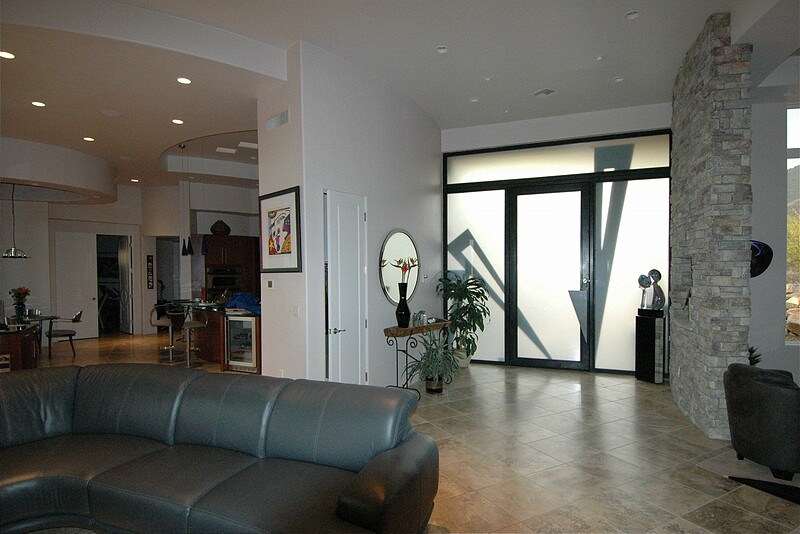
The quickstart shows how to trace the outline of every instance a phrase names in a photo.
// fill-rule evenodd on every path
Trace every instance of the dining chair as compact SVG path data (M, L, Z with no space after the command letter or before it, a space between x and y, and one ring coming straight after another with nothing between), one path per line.
M81 322L82 310L77 313L69 320L63 320L55 319L50 322L50 326L46 335L48 339L48 358L51 359L52 353L52 338L68 338L73 354L73 361L74 361L76 354L73 342L73 338L76 334L76 331L71 329L52 329L53 322L76 323Z

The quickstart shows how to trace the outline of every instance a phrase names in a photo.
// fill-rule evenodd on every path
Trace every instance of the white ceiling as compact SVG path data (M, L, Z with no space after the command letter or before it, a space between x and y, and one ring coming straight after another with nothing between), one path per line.
M120 0L116 3L154 10L226 30L285 49L303 39L345 58L380 76L426 110L443 129L536 118L671 101L672 84L683 56L711 13L729 10L738 0L238 0ZM0 48L16 53L16 60L0 60L2 108L0 135L57 145L103 157L114 163L116 181L129 184L132 177L141 178L140 186L173 183L183 175L165 172L158 161L164 151L186 140L226 132L255 129L258 87L282 82L249 71L153 47L73 33L4 23L0 28ZM544 99L531 94L546 87L557 92ZM187 87L174 82L177 76L188 76L195 81ZM626 20L625 13L635 9L642 13L634 20ZM47 102L47 108L33 108L32 99ZM105 116L103 110L119 111L120 117ZM435 53L438 45L448 46L447 54ZM173 117L186 121L181 127L171 124ZM97 139L92 144L81 140L87 134ZM611 81L614 76L625 76L622 84Z

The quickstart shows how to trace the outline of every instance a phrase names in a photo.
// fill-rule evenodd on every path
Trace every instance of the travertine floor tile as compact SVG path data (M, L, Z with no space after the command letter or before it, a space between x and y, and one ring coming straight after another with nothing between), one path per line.
M722 500L726 502L747 510L792 528L800 527L800 506L788 501L771 495L748 486L742 486L723 497Z
M716 500L683 516L684 518L713 532L721 534L727 534L780 533L789 532L791 528L720 500Z
M432 525L444 526L447 532L474 533L491 532L502 529L518 522L512 516L477 492L471 492L459 496L437 499L435 507L430 521ZM440 530L433 530L433 532L443 532Z
M430 434L437 442L440 454L439 490L429 532L637 532L680 533L792 532L800 534L800 507L696 467L697 462L731 448L729 441L709 439L687 421L673 401L669 386L636 381L633 377L549 369L516 368L472 363L441 395L425 393L423 385L415 384L423 394L412 422L418 431ZM76 341L76 364L127 362L157 363L158 348L166 343L166 333L148 336L118 336ZM69 343L56 343L52 360L40 359L40 366L72 365ZM204 364L203 369L220 372L219 364Z

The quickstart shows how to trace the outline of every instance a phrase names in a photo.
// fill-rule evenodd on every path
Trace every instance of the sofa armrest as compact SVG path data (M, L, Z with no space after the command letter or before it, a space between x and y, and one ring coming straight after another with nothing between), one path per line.
M396 447L376 455L357 475L339 497L337 515L350 522L376 532L418 532L424 530L433 507L433 500L438 490L439 468L438 449L433 439L425 434L415 433Z

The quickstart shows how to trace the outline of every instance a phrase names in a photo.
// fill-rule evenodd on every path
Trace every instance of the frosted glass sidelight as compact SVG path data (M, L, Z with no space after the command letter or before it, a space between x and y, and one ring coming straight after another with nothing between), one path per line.
M658 135L534 147L454 156L447 159L447 184L457 184L558 176L662 167L669 167L669 135Z
M659 284L665 291L669 288L668 254L669 250L669 178L660 179L603 183L596 186L597 207L596 214L595 267L594 295L595 299L595 367L599 369L635 370L635 319L642 295L638 282L638 277L654 268L661 272L662 278ZM652 300L652 290L647 289L647 304Z
M517 320L518 358L572 361L581 361L581 333L579 321L569 293L581 289L582 262L581 253L581 191L570 191L518 196L517 213Z
M505 361L504 327L505 283L504 275L505 253L504 249L505 195L504 191L489 191L453 194L447 195L447 235L448 249L447 263L448 269L460 273L465 272L484 279L489 295L490 318L483 332L479 332L478 349L473 359L485 361Z

